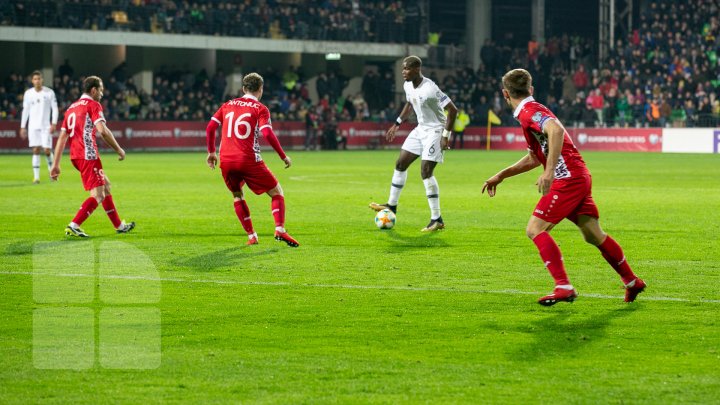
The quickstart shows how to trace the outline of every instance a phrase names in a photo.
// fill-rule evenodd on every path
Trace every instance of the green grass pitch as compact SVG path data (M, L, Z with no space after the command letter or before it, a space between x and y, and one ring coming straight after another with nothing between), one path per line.
M203 153L159 154L131 153L123 163L106 151L103 162L121 218L138 222L132 234L116 235L101 207L82 227L93 237L88 240L67 240L62 231L87 195L65 153L60 182L31 185L30 156L0 156L0 360L0 403L349 403L717 403L720 393L720 188L718 155L584 153L594 179L594 196L601 212L601 224L623 247L633 269L650 285L634 304L622 303L622 284L594 247L587 245L571 223L563 222L552 233L563 251L568 273L580 296L575 303L543 308L535 300L552 289L552 282L524 229L538 196L535 185L539 170L506 180L492 199L480 193L483 180L520 158L523 152L450 151L437 171L446 230L432 234L420 234L430 215L416 162L401 197L396 227L389 231L376 230L368 202L386 202L396 151L318 153L290 152L294 165L286 171L272 151L263 154L285 189L288 231L302 243L296 250L274 241L269 197L247 196L261 244L249 247L219 172L206 168ZM33 295L33 255L40 242L55 242L56 253L82 246L98 252L106 242L122 242L147 256L157 271L162 295L155 307L161 315L161 361L158 367L139 370L105 367L97 356L86 370L39 369L33 359L33 312L44 306ZM107 306L96 296L90 304L78 305L96 312Z

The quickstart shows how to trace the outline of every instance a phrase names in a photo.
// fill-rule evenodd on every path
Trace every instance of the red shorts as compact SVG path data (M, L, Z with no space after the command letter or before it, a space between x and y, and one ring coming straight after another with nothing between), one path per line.
M590 174L576 178L562 179L553 181L550 191L540 199L535 208L533 215L545 221L556 224L566 218L577 224L578 215L587 215L595 218L599 218L599 211L591 196L592 180Z
M106 183L106 179L100 159L95 160L73 159L71 161L73 165L80 173L84 188L87 191L100 186L104 186Z
M265 193L277 186L278 181L271 171L267 167L264 162L221 162L220 167L225 182L228 188L232 192L239 192L245 183L257 195Z

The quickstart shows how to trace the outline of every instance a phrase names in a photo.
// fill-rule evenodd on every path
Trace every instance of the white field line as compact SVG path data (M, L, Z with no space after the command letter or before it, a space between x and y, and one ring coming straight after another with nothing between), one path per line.
M149 277L125 275L105 275L97 277L107 279L119 279L187 283L216 284L220 285L269 286L274 286L298 288L316 288L362 290L382 290L428 292L439 292L481 294L530 295L542 295L538 292L524 291L511 289L497 290L466 289L443 287L384 286L380 285L327 284L302 284L283 282L249 281L178 278ZM642 294L640 301L656 301L690 303L705 303L720 304L720 299L692 299L656 296ZM12 275L68 277L96 277L95 275L86 274L58 273L14 272L0 271L1 275ZM622 296L616 296L600 294L584 293L579 297L603 299L622 299Z

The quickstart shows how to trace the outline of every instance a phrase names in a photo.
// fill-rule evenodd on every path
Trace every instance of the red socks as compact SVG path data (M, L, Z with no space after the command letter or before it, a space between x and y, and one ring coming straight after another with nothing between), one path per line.
M252 222L251 220L249 208L245 200L241 200L239 201L235 201L234 204L235 211L237 216L240 221L243 228L246 232L249 235L254 233Z
M554 279L556 285L570 285L564 266L561 252L558 246L550 235L546 232L542 232L536 236L533 240L539 251L541 257L545 265Z
M285 206L284 197L281 195L276 195L272 197L271 204L272 212L275 222L276 227L284 227L285 215Z
M625 256L621 247L617 242L608 235L603 243L597 246L605 259L621 277L624 284L627 284L636 279L636 275L634 274L626 260Z
M113 225L117 229L121 225L121 221L116 209L111 195L106 195L103 201L102 205L105 211Z
M98 206L97 202L94 197L89 197L91 198L86 199L83 203L72 222L73 222L79 226L91 215Z

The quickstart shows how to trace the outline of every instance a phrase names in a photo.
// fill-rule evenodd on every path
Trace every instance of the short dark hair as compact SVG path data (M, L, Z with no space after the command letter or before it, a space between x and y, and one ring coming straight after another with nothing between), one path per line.
M36 70L31 73L31 77L37 76L36 75L41 77L42 79L43 75L42 72L40 70Z
M248 91L252 93L258 92L263 86L264 80L260 74L254 72L248 74L243 77L243 87Z
M418 67L418 68L422 66L422 61L418 56L412 55L407 57L406 57L403 62L407 64L407 66L413 68Z
M529 72L524 69L513 69L505 74L502 79L502 84L509 94L511 98L524 98L530 96L530 88L532 85L532 78Z
M97 76L89 76L84 79L83 84L83 92L87 94L90 94L91 89L94 88L99 88L102 82L102 80Z

